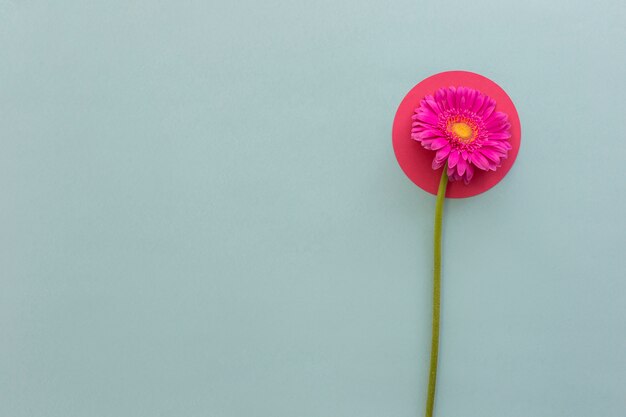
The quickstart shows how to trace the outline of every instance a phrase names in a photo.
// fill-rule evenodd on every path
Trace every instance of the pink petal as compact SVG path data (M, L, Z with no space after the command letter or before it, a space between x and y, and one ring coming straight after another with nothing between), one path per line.
M512 135L508 132L498 132L496 133L489 133L488 137L490 138L488 139L509 139L511 136Z
M428 128L418 132L422 138L440 138L442 133L438 130Z
M465 89L465 88L461 86L456 89L456 99L455 101L457 110L458 109L464 109L463 105L465 101L464 99Z
M447 93L447 102L448 104L450 109L454 109L456 107L455 102L455 95L456 91L455 87L452 86L448 88Z
M465 160L461 159L460 158L456 166L456 169L459 175L462 176L466 170L468 164Z
M457 163L459 159L459 153L455 150L451 150L451 151L448 158L448 166L451 168L453 168Z
M469 88L468 91L467 99L466 104L466 108L471 109L473 106L476 96L477 91L473 89Z
M510 146L509 142L505 140L499 140L501 139L493 140L489 139L482 142L483 147L484 146L489 146L494 147L501 148L505 150L508 149L507 146L508 145Z
M440 88L435 94L435 99L438 104L439 108L441 112L445 111L447 107L446 90L445 88Z
M489 100L489 102L483 112L483 117L484 119L488 119L495 109L496 105L496 102L493 100Z
M442 138L437 138L431 145L431 149L433 150L437 150L442 148L448 144L448 142L446 139Z
M434 137L425 137L422 135L418 133L417 133L413 135L414 139L420 141L426 149L430 149L430 145L431 145L436 141L441 140L445 140L447 143L447 139L440 137L442 136Z
M445 161L445 160L450 153L452 147L448 144L436 152L435 160L441 161Z
M497 164L501 163L500 162L500 157L497 152L494 151L490 149L484 148L479 149L475 152L479 152L484 156Z
M488 170L489 168L489 163L487 160L481 153L477 152L473 152L470 156L470 161L479 168L483 170Z
M510 124L505 120L492 120L486 123L485 122L485 127L487 130L494 131L498 131L507 130L510 128Z
M425 110L424 112L420 112L415 114L413 118L418 120L429 124L435 126L438 124L438 118L435 114L430 111L426 112Z
M444 165L445 161L446 160L440 161L435 158L432 162L432 166L431 164L433 170L436 170L440 168Z
M495 112L489 116L485 116L484 120L486 124L487 123L498 120L498 121L507 120L508 118L507 114L502 112Z
M485 96L481 93L478 93L475 101L473 105L472 109L476 114L478 111L482 106L485 100Z
M469 184L469 183L473 177L474 173L474 169L472 165L473 164L468 164L465 174L464 180L465 184Z
M437 104L432 97L433 96L426 96L422 101L421 105L426 106L428 106L435 114L439 114L441 112Z
M447 170L447 175L451 181L454 181L458 179L458 176L455 169L453 168L448 167Z

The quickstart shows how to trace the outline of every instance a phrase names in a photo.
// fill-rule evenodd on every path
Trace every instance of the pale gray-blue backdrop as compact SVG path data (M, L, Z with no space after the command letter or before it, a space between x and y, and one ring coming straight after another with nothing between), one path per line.
M0 0L0 417L411 417L423 414L430 330L431 238L434 198L412 185L396 165L389 139L393 115L404 94L424 76L460 68L485 74L506 89L516 104L522 121L523 140L517 163L503 182L479 198L447 202L445 221L441 364L436 416L443 417L623 417L626 413L626 181L623 174L626 161L626 4L622 0L324 1L198 1L76 1Z

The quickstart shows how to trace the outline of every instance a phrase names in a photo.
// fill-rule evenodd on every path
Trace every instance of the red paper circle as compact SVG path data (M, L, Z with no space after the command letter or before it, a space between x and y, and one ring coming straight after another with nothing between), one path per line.
M496 110L507 114L511 125L511 135L510 142L512 146L507 158L496 171L484 171L477 169L469 185L465 185L463 181L457 181L449 182L446 194L447 198L464 198L474 196L484 192L496 185L508 173L516 159L519 150L521 138L521 128L519 118L515 106L504 90L494 82L483 76L475 73L464 71L446 71L426 78L409 91L400 104L394 119L392 135L394 151L399 164L406 175L418 186L431 194L436 195L443 168L434 171L431 166L435 153L422 147L420 143L411 138L412 116L424 96L432 94L441 87L462 86L474 88L494 99L496 103Z

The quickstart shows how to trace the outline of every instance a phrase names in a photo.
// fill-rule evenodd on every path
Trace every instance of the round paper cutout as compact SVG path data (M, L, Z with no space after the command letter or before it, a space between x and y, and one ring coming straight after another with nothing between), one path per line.
M394 151L400 167L411 181L424 190L436 196L443 168L434 171L431 166L435 153L422 147L419 142L411 138L412 117L415 110L426 95L434 94L436 90L442 87L459 86L471 87L480 91L496 101L496 110L506 113L511 126L510 130L511 136L509 140L512 148L508 153L508 157L496 171L484 171L477 169L470 183L466 185L463 181L452 181L448 183L446 198L465 198L480 194L488 190L500 182L509 171L514 163L518 153L521 139L521 128L518 114L512 101L503 89L494 82L481 75L466 71L447 71L430 76L419 83L409 91L400 104L396 113L393 124L392 136Z

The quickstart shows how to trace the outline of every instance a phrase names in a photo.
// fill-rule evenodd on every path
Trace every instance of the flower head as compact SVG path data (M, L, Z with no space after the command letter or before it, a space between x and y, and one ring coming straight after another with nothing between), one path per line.
M456 87L441 88L432 95L425 96L414 111L411 137L425 148L436 152L432 165L432 169L438 169L447 163L447 175L451 181L463 179L467 185L473 177L475 168L486 171L490 170L495 171L507 157L507 153L511 148L509 141L511 134L507 114L495 110L496 101L475 89L460 86Z

